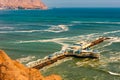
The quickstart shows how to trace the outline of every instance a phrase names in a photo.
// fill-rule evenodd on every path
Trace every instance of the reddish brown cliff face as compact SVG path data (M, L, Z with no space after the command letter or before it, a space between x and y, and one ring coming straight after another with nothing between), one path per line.
M42 0L0 0L0 8L14 9L19 9L17 8L26 9L47 9L47 6L42 2L40 1Z
M0 80L61 80L61 77L57 75L53 75L46 77L42 76L38 70L32 68L28 68L16 61L12 60L8 57L4 51L0 50Z

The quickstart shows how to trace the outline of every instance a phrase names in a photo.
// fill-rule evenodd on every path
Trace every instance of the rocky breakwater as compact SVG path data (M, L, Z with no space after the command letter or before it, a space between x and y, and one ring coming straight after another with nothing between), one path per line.
M52 75L45 77L41 75L40 71L32 68L28 68L16 61L11 59L11 58L7 56L7 55L4 51L0 50L0 80L61 80L61 77L57 75Z
M47 6L40 0L0 0L0 9L47 9Z

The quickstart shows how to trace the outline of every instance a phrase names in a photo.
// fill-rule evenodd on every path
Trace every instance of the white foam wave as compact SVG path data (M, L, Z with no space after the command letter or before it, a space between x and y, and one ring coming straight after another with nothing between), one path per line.
M1 31L0 33L27 33L40 32L51 32L58 33L68 31L70 29L66 26L71 26L69 25L59 25L55 26L51 25L53 26L45 30L19 30L13 31L12 29L14 28L10 27L1 27L0 29L8 29L8 28L12 30L10 31Z
M22 30L20 31L1 31L0 33L28 33L37 32L44 31L42 30Z
M80 21L72 21L72 23L77 23L75 24L79 23L83 23Z
M109 37L111 38L110 41L115 42L120 42L120 37Z
M109 46L110 46L114 43L116 43L120 42L120 37L109 37L110 39L106 41L106 43L102 46L101 46L96 49L103 48Z
M25 41L20 41L16 43L26 43L39 42L52 42L62 45L62 49L60 50L64 50L70 45L63 42L68 39L66 38L57 38L53 39L43 40L37 40Z
M54 42L59 44L64 45L64 43L67 47L67 43L66 44L63 42L73 42L79 41L90 40L92 37L92 39L96 38L95 35L97 36L97 33L92 33L94 34L83 35L70 37L58 38L49 39L43 40L35 40L23 41L15 42L18 43L26 43L39 42Z
M40 40L36 40L24 41L20 41L16 43L25 43L38 42L52 42L59 43L67 39L68 38L54 38L52 39Z
M110 42L105 45L104 46L104 47L112 45L114 43L120 42L120 37L109 37L112 39L108 40Z
M109 71L108 72L109 74L117 76L120 76L120 73L116 73Z
M68 31L70 29L66 26L68 25L56 25L58 26L53 26L47 29L48 30L43 30L45 31L58 33Z
M81 60L77 62L76 63L77 66L79 67L86 66L95 67L99 67L100 65L104 66L102 65L106 66L105 63L100 61L96 59L92 59L92 60L87 58L82 60Z
M24 30L22 31L13 31L16 32L28 32L29 33L42 31L43 30Z
M120 22L109 22L105 21L107 22L103 22L97 21L99 22L93 21L89 22L85 21L72 21L72 23L82 23L80 24L84 23L88 23L89 24L90 23L95 24L93 23L102 24L120 24Z
M15 28L11 27L9 27L3 26L5 27L0 27L0 30L13 30Z
M120 57L118 56L114 57L110 57L109 62L119 62L120 61Z
M98 23L98 24L120 24L120 22L95 22L95 23ZM94 22L93 22L94 23Z
M105 47L112 45L113 42L110 42L102 46L102 48Z
M110 51L110 49L103 49L99 51L101 52L99 53L106 52ZM96 48L98 51L99 48ZM104 47L99 47L102 48Z
M25 62L29 62L31 60L35 58L35 56L28 56L26 57L17 59L17 61L19 61L21 63Z
M43 40L35 40L23 41L15 42L18 43L27 43L40 42L52 42L62 45L62 49L60 50L65 50L70 44L67 42L73 43L77 42L81 42L85 41L83 42L90 40L92 37L92 41L95 37L95 34L97 37L97 34L95 33L87 35L74 36L72 37L59 38L56 38Z
M116 30L118 31L112 31L103 33L104 35L108 34L119 33L120 31L120 30Z

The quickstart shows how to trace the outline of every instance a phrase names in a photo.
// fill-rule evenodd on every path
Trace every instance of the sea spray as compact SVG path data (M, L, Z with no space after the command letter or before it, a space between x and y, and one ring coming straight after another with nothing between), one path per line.
M28 62L35 58L35 56L29 56L25 57L16 59L17 61L21 63Z
M45 31L58 33L68 31L70 29L66 26L68 25L58 25L56 26L52 26L46 30L43 31Z

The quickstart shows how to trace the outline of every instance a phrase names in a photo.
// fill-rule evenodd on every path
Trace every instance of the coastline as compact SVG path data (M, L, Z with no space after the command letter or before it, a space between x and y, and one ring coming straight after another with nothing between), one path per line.
M12 59L8 57L6 53L2 50L0 50L0 71L1 77L0 75L0 80L12 80L10 79L19 80L31 80L29 79L35 80L39 80L37 79L42 80L62 80L60 76L56 75L52 75L48 76L45 77L41 75L40 71L37 70L32 68L28 68L18 62L14 60L10 60Z
M119 67L120 61L119 55L120 57L120 21L120 10L118 9L97 9L99 8L93 9L75 9L71 8L67 9L61 8L60 9L56 8L57 9L52 9L44 11L40 10L6 10L0 11L0 49L4 50L13 60L19 59L23 65L33 61L43 58L43 57L58 51L66 47L67 45L72 44L76 42L87 41L91 41L101 36L110 37L113 39L106 41L102 44L94 47L101 53L101 57L99 61L95 61L86 59L79 59L73 58L73 59L60 64L49 68L42 72L42 74L46 75L57 74L61 76L65 80L76 80L83 79L94 80L93 78L95 77L100 80L104 80L108 79L115 80L113 79L120 80L120 76L115 74L118 73L118 75L120 71ZM111 71L108 73L104 72L101 72L101 68L107 71ZM67 28L69 28L67 30L61 27L60 25L62 25ZM80 63L81 64L76 64L76 63Z

